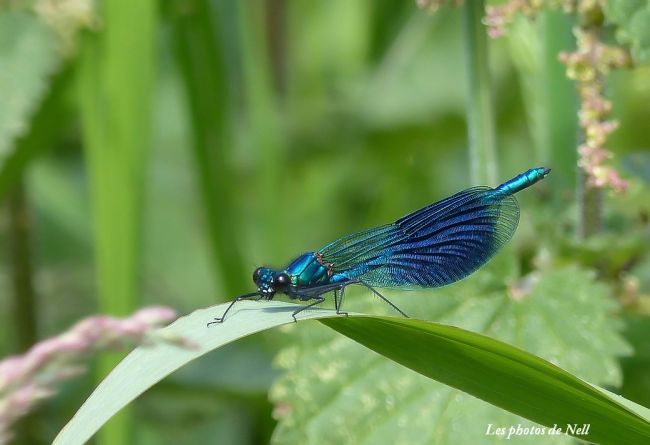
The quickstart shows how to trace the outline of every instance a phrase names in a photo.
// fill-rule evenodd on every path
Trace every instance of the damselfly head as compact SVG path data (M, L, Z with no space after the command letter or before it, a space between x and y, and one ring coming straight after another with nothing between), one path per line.
M264 299L270 300L272 299L277 289L276 288L275 278L278 274L269 268L263 267L259 267L254 271L253 275L253 279L258 288L258 293L259 291Z
M274 271L268 268L264 267L259 267L254 271L253 276L253 280L258 287L265 286L269 286L273 283Z

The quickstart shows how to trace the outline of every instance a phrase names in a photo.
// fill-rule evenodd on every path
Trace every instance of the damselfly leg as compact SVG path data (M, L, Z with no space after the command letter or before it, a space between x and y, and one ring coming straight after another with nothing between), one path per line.
M409 318L409 316L401 310L373 287L361 280L359 280L358 283L364 286L370 290L377 296L406 318Z
M296 290L292 292L292 296L301 299L302 301L317 300L295 311L292 315L296 322L296 315L307 309L323 302L325 300L320 296L333 290L334 294L335 307L337 315L348 315L348 313L341 310L344 296L345 288L350 285L355 284L360 284L372 291L376 295L404 317L409 319L408 315L401 310L373 287L366 283L360 280L354 280L341 283L328 284L316 287Z
M318 296L316 296L312 298L316 301L314 301L308 304L293 312L292 315L294 322L298 322L297 321L296 315L305 310L309 308L324 302L325 298Z
M235 304L240 301L247 300L258 300L262 298L261 293L257 292L247 294L236 297L227 308L224 312L221 317L215 317L212 322L207 323L207 327L213 324L218 324L222 323L226 315Z
M348 316L348 312L345 312L340 310L343 303L344 296L345 292L345 287L344 287L339 290L335 290L334 292L334 296L336 313L339 315L343 315Z

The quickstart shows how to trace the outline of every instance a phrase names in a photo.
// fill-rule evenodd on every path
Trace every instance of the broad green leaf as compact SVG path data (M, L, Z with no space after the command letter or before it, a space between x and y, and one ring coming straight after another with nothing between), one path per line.
M55 146L54 141L61 131L66 128L71 116L70 108L65 97L69 90L72 74L71 64L66 64L57 74L52 77L50 87L30 121L28 131L15 139L13 148L8 156L0 161L0 201L4 198L20 178L25 170L38 155Z
M646 63L650 62L650 28L648 24L650 21L650 0L610 0L605 3L604 11L608 20L617 26L617 38L622 42L630 45L634 59L640 63Z
M626 316L626 327L625 334L627 339L633 346L635 350L635 354L622 360L621 364L624 374L624 383L621 389L621 394L629 399L646 406L650 406L650 339L647 334L650 330L650 316L628 313ZM650 272L650 258L643 266L647 272ZM641 283L641 286L646 288L649 283ZM650 281L650 275L646 275L646 279ZM648 297L646 296L645 308L648 302ZM643 305L642 301L639 305Z
M33 15L21 12L1 11L0 16L0 96L2 104L0 108L0 166L11 152L14 140L28 131L31 117L48 89L49 79L59 66L61 57L58 51L56 37L52 31L43 24Z
M334 334L299 325L293 336L301 343L282 352L276 363L287 371L273 388L271 396L275 403L279 422L274 438L276 443L413 443L491 443L500 439L485 436L486 425L531 425L527 421L492 407L470 396L436 383L385 360ZM445 289L422 292L409 292L406 298L395 292L393 301L410 315L481 332L537 354L589 381L601 384L616 385L620 383L620 373L615 358L629 351L610 316L615 305L610 301L607 288L595 282L590 272L572 266L534 274L515 284L507 292L502 283L483 271L467 281ZM542 436L535 439L540 443L563 443L567 437ZM363 312L378 313L377 302L354 309ZM507 268L505 256L496 259L491 270ZM514 443L529 440L521 437L510 439ZM350 295L347 300L350 304L357 295Z
M563 432L570 432L569 426L589 425L589 434L574 436L591 442L625 444L647 443L650 439L649 410L602 389L593 386L555 366L521 350L478 334L460 329L416 320L403 320L386 317L375 317L366 321L361 317L353 317L348 320L334 319L322 320L325 324L366 346L422 374L466 391L494 404L526 416L548 427L559 426ZM379 435L375 429L372 439L364 437L370 443L390 442L384 429ZM476 417L458 419L457 426L471 429L471 425L481 421ZM441 443L440 436L444 436L444 427L433 431L430 442ZM473 442L458 441L453 443L486 443L480 439ZM515 438L526 442L531 438L524 435ZM541 435L535 437L537 444L541 437L553 437ZM620 402L612 406L612 400Z
M650 184L650 154L647 150L629 153L628 153L621 157L621 165L628 174L641 178L646 184Z
M334 317L324 322L330 326L392 358L423 373L547 424L565 421L568 413L579 413L575 421L593 424L589 440L602 441L615 435L624 442L629 439L641 443L650 437L647 410L584 382L538 357L493 339L454 327L412 319L362 316L339 317L330 309L319 309L304 312L298 325L322 334L314 324L304 322L310 318ZM86 442L108 419L151 386L185 364L223 345L256 332L292 322L291 314L297 305L274 301L270 302L243 302L237 305L223 324L205 326L214 316L222 314L227 304L200 310L178 320L161 331L168 335L180 335L198 347L190 350L162 344L138 348L119 364L91 395L55 440L54 444L77 444ZM398 407L404 391L408 391L413 381L399 372L393 373L390 366L375 369L362 366L377 360L378 355L357 353L358 370L354 374L342 375L343 360L333 359L323 363L306 379L314 392L327 392L331 382L336 382L339 393L346 393L350 379L363 383L369 392L378 383L384 392L381 398L359 393L364 410L359 415L335 410L336 399L319 404L320 410L341 421L340 427L345 428L363 414L379 418ZM391 424L382 423L369 432L368 441L386 442L392 439L392 428L407 432L423 423L430 424L431 432L427 441L437 443L448 434L447 423L429 415L438 410L439 405L448 406L456 403L460 394L448 392L429 400L429 410L422 412L418 402L429 396L428 387L436 383L424 379L425 385L416 382L422 392L411 395L411 409L400 413L392 411ZM468 423L480 422L476 417L458 418L460 413L466 413L464 404L463 411L445 413L456 419L455 428L468 428ZM320 442L327 443L340 435L336 428L321 431ZM296 434L316 428L311 422L295 423L292 430ZM277 406L278 411L296 409L295 404ZM505 413L494 422L509 420ZM393 362L380 359L384 363L399 369ZM344 352L339 346L334 352Z

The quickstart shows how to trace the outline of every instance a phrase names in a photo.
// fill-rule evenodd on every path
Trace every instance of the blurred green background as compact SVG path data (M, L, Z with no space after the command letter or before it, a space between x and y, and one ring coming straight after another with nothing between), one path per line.
M75 2L41 0L8 2L0 11L0 245L1 354L19 353L38 339L57 334L82 317L99 311L122 316L143 305L166 304L184 313L252 291L251 272L259 265L280 266L299 253L312 250L344 234L389 221L477 182L470 172L466 118L467 74L461 11L449 7L428 15L411 2L383 0L196 0ZM455 324L511 342L639 402L650 404L649 301L650 288L649 215L650 70L642 68L611 74L606 85L622 127L610 138L622 173L632 182L626 195L603 194L603 231L587 240L576 239L576 176L577 100L556 52L572 48L571 20L558 12L546 13L535 23L517 20L506 38L489 42L499 183L533 166L548 165L554 172L543 182L518 196L523 214L515 239L490 265L462 283L447 289L386 294L412 316ZM268 333L231 345L174 374L140 398L121 420L109 425L98 439L103 443L236 444L276 443L396 443L467 443L484 440L485 424L526 422L388 363L315 323L297 324L282 332ZM95 371L67 385L20 427L23 443L49 443L116 359L110 356L95 363ZM360 289L346 298L347 308L379 313L387 309ZM319 373L334 366L329 378Z

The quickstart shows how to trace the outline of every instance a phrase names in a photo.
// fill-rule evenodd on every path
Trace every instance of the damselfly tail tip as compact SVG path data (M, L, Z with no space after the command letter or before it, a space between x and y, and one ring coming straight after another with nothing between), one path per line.
M502 195L505 194L505 196L511 195L531 186L543 179L550 173L551 169L544 167L536 167L528 170L507 181L494 189Z
M537 167L529 170L527 173L534 173L534 175L540 179L544 178L551 172L551 168L543 167Z

